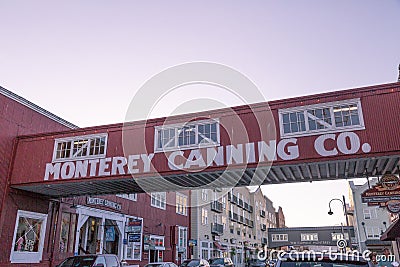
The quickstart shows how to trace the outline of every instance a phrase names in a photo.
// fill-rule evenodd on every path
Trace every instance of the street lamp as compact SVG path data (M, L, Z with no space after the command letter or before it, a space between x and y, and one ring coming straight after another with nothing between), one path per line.
M335 200L341 202L343 208L343 212L346 219L346 224L348 235L348 239L349 243L348 245L350 249L351 245L350 247L351 238L350 231L349 227L347 207L346 204L345 197L343 194L342 199L342 200L338 198L331 199L329 202L329 209L328 213L329 215L333 215L333 212L331 208L331 202ZM344 235L344 232L343 234L343 238L346 239Z

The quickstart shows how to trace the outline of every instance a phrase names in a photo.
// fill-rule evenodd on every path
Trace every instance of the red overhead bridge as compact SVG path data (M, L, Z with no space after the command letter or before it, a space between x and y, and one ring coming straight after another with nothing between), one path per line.
M400 82L280 100L163 118L77 129L68 131L21 137L17 138L11 174L11 187L51 196L66 196L96 194L106 194L151 191L170 191L191 188L211 188L252 185L289 183L378 176L389 172L399 174L400 146L399 126L400 122Z

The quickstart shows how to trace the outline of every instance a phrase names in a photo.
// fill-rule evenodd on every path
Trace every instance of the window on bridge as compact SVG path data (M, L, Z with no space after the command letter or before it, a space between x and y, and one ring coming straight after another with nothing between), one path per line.
M79 159L83 159L104 157L106 153L107 139L107 134L99 134L101 135L96 135L78 136L70 138L56 139L55 142L53 156L53 162Z
M341 101L304 106L279 110L280 132L282 137L295 136L303 136L328 132L336 132L344 130L364 129L364 125L361 107L361 103L359 99L353 99L351 100Z
M219 145L220 137L219 122L215 120L204 120L187 123L183 125L173 125L155 126L155 151L158 152L179 149L188 149L198 147L203 147Z

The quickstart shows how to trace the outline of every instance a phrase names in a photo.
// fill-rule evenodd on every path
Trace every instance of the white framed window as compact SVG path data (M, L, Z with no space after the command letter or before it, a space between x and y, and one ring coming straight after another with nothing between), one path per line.
M207 225L208 223L208 213L207 209L203 208L202 209L202 215L201 219L202 217L201 221L203 225Z
M76 136L67 138L63 138L55 139L52 162L60 162L78 159L87 159L100 158L105 157L106 153L107 143L107 139L108 135L105 133L101 134L79 136Z
M176 213L182 215L187 215L187 203L188 197L186 195L178 193L176 193Z
M117 194L117 196L123 198L133 201L137 201L137 193L133 193L131 194Z
M162 236L150 235L150 239L155 246L155 248L157 251L156 255L154 260L157 262L161 262L163 261L163 257L165 248L164 241L164 236Z
M365 208L364 207L363 212L364 219L377 219L377 209L375 208Z
M207 201L208 199L208 193L207 189L202 189L201 193L201 197L203 201Z
M140 235L140 241L131 241L129 237L128 238L128 242L126 248L126 259L133 260L141 260L142 247L143 229L143 219L141 218L128 218L127 220L129 226L129 222L139 221L140 219L141 223L140 227L135 226L134 232L131 234Z
M187 241L187 227L185 227L179 226L178 229L178 247L186 247Z
M350 99L350 100L331 102L285 109L280 109L279 111L280 133L282 137L297 136L303 136L317 134L324 132L336 132L346 130L350 130L365 129L362 112L360 99Z
M301 233L301 241L318 241L318 233Z
M204 120L191 122L183 125L181 124L157 126L155 128L155 152L160 152L179 149L189 149L195 147L206 147L219 145L220 141L219 121L215 119L211 119L209 120Z
M13 241L11 250L10 259L11 263L38 263L42 260L42 256L44 244L44 239L47 219L47 215L45 214L38 213L20 210L18 210L17 215L15 226L14 233Z
M365 229L366 231L367 239L379 239L381 234L379 233L381 233L381 229L378 227L374 227L366 226Z
M288 234L272 234L271 236L272 242L288 241Z
M151 206L162 209L166 210L166 192L152 192L151 195Z

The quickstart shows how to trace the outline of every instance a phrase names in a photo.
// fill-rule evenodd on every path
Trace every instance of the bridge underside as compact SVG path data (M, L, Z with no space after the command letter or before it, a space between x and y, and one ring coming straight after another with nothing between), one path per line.
M118 178L102 178L91 181L79 181L69 180L60 182L13 185L12 188L19 189L53 197L63 197L85 195L95 195L125 193L158 192L161 191L174 191L203 188L225 188L235 186L240 186L277 184L331 180L370 177L379 176L388 172L395 174L399 174L399 167L400 155L378 157L328 161L320 161L316 162L292 165L275 165L271 167L261 167L256 170L253 168L210 172L190 173L160 177L146 177L133 179L132 177Z

